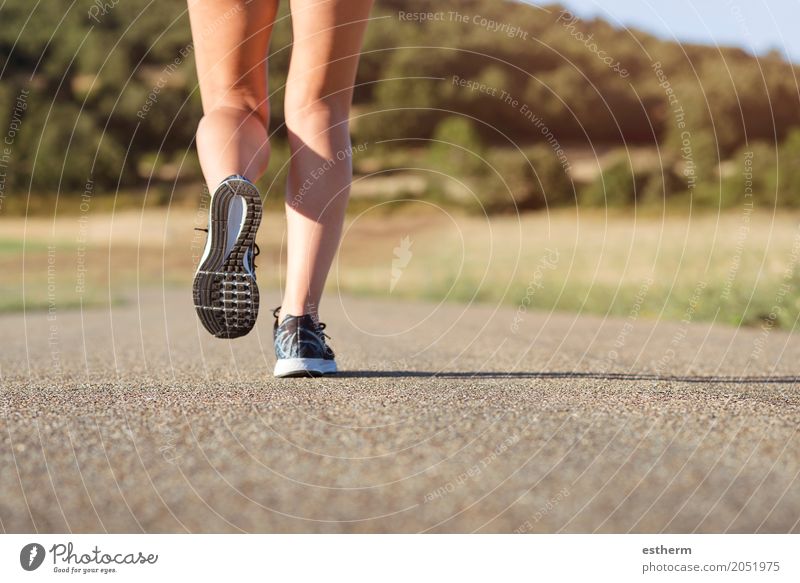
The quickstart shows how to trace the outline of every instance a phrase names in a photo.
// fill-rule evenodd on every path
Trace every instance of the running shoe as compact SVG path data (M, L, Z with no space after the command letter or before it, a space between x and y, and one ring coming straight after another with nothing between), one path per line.
M259 252L255 239L262 215L262 203L257 188L245 176L233 175L223 181L213 194L210 205L206 244L193 282L193 299L197 314L204 327L214 336L220 338L236 338L247 334L255 326L259 305L259 293L256 281L254 261Z
M275 318L274 329L274 343L277 360L274 370L274 377L298 377L309 376L314 377L337 372L334 351L326 344L325 324L317 321L310 315L295 316L287 314L280 322L279 317L280 306L272 312Z

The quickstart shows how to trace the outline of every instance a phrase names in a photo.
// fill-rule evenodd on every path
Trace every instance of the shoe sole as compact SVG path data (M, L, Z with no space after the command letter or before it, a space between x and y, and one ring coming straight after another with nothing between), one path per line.
M257 319L259 304L259 292L254 275L245 264L246 254L251 253L262 215L262 203L257 189L250 182L240 179L229 179L222 183L213 195L209 216L210 251L197 269L193 284L194 305L199 318L206 330L217 338L235 338L245 335L251 331ZM230 251L226 254L229 227L228 218L231 203L236 196L244 198L245 214L238 236Z
M288 358L286 359L279 359L276 363L274 370L274 376L279 378L296 377L317 377L338 372L335 361L326 359L304 358Z

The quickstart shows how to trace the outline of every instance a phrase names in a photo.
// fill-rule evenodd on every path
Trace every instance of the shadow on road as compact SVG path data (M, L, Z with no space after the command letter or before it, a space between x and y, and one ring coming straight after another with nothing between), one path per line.
M405 378L414 377L427 378L502 379L590 379L636 381L665 381L691 383L757 384L763 383L780 384L791 384L800 383L800 376L725 376L713 375L705 376L685 375L664 375L641 373L611 373L566 371L556 372L511 372L489 371L443 371L439 372L425 371L386 371L355 370L339 372L335 377L342 378Z

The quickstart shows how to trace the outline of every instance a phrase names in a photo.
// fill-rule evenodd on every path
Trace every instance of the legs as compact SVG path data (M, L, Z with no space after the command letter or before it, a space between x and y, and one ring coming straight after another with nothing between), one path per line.
M286 193L286 205L288 236L288 261L286 287L282 307L283 314L316 316L326 278L339 244L352 175L348 120L358 60L372 0L291 0L294 42L285 100L285 115L292 157Z
M197 135L198 155L209 190L213 192L217 185L230 174L242 174L254 182L265 170L269 162L267 85L266 64L269 39L277 8L277 0L189 0L189 10L204 116L199 125Z
M294 43L286 90L285 116L292 156L286 195L288 238L287 283L283 303L283 313L316 315L325 281L339 243L352 174L348 119L362 39L373 0L291 0ZM205 179L211 191L230 174L242 174L254 182L263 174L269 162L266 57L278 0L188 0L204 115L197 132L197 149Z
M204 116L197 130L197 148L204 176L213 195L209 207L208 235L204 252L197 269L193 285L193 297L198 317L205 328L218 338L234 338L247 334L255 324L259 306L259 295L254 273L255 237L261 217L261 201L255 186L244 180L232 179L223 186L221 182L231 174L241 174L253 181L257 180L267 167L269 156L266 60L270 34L275 17L278 0L189 0L189 9Z

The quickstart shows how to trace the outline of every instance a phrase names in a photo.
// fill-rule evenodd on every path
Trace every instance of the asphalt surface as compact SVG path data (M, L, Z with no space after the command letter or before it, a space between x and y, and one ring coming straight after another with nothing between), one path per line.
M265 308L253 334L233 341L212 339L198 324L187 292L142 292L129 304L108 309L4 315L0 319L4 341L0 356L0 525L5 532L475 532L800 532L800 389L800 343L792 335L770 330L553 314L516 313L514 307L438 305L382 299L330 298L323 311L343 375L324 379L272 379L271 316Z

